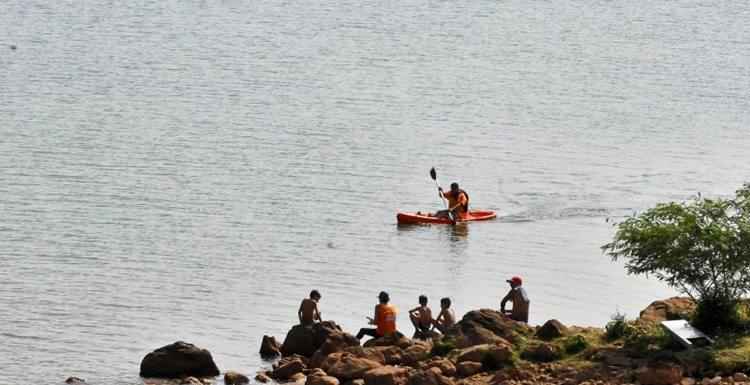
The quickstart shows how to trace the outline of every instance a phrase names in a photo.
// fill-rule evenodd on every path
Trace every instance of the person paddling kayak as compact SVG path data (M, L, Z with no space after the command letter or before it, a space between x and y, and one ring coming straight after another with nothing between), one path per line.
M448 202L448 209L438 211L433 216L454 219L450 217L452 212L457 219L464 219L469 211L469 198L467 193L459 187L458 183L452 182L450 187L450 191L446 192L440 187L438 187L440 197L446 199Z

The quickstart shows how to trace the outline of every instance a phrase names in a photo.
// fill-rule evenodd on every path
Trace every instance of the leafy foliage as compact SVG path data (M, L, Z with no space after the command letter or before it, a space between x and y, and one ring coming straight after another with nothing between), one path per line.
M611 321L606 324L605 329L605 338L610 341L618 339L624 337L628 327L626 320L626 316L627 315L617 312L611 316Z
M750 291L750 183L737 191L734 199L708 199L697 197L688 202L660 204L636 216L630 217L618 224L614 241L601 247L613 260L624 259L628 274L652 275L699 302L698 323L705 322L702 326L711 329L726 321L740 297ZM700 316L713 315L704 320Z
M565 352L569 354L575 354L584 350L591 346L583 335L578 334L572 336L566 337L562 342L562 347Z

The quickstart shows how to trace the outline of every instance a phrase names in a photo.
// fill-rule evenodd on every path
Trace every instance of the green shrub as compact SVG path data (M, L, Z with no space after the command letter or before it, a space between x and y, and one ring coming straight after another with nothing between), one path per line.
M590 346L590 345L583 335L578 334L573 336L567 337L562 341L562 346L564 350L567 354L575 354L580 352L584 350Z
M443 338L443 339L435 343L430 353L434 356L444 356L456 349L455 341L447 338Z
M605 338L609 341L616 340L625 336L628 326L626 319L626 315L618 312L617 312L611 316L611 321L606 324L605 329Z
M635 321L627 323L625 331L624 340L624 347L637 355L642 356L646 355L651 352L663 349L669 344L671 339L660 325Z

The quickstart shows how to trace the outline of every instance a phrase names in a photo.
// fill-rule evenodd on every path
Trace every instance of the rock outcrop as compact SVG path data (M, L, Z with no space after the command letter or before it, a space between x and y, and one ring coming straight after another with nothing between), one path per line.
M281 354L281 346L273 336L264 335L262 341L259 353L263 359L271 359L277 357Z
M358 357L350 353L333 353L324 360L321 367L326 373L337 378L341 381L344 381L363 378L364 373L372 369L382 367L383 365L375 361L369 359Z
M306 357L310 357L325 343L329 336L336 333L343 333L340 327L332 321L326 321L307 326L296 325L289 330L280 349L283 356L298 354Z
M208 350L199 348L192 344L179 341L155 350L144 357L140 366L140 377L169 378L179 378L192 376L197 377L211 377L219 375L220 372Z
M673 297L668 299L655 301L653 302L640 313L639 319L643 321L654 322L660 322L665 320L686 319L690 317L696 308L696 303L692 299L685 297Z
M486 344L493 344L501 342L509 341L514 343L518 341L520 336L533 334L533 330L526 324L512 320L498 311L487 309L482 309L469 312L455 325L446 332L446 336L454 340L458 348L464 348L477 345Z

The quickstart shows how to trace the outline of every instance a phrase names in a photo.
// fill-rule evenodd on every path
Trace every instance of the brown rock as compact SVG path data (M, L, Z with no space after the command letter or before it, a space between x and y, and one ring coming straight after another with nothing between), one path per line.
M736 382L746 382L750 381L750 378L745 374L740 372L733 374L733 380Z
M513 347L506 341L502 341L490 346L489 352L489 356L483 363L491 365L490 368L498 368L512 361Z
M213 360L212 356L208 350L199 348L192 344L179 341L172 344L161 347L146 355L143 359L140 366L140 377L167 378L179 378L192 376L199 377L213 377L220 374L219 370Z
M696 304L692 299L684 297L673 297L668 299L653 302L641 312L639 318L644 321L659 322L666 320L671 320L689 318L696 308Z
M455 325L446 331L446 336L451 338L455 341L458 348L464 348L481 344L493 344L499 342L507 341L516 342L521 335L531 335L534 331L524 323L514 321L509 318L498 311L487 309L482 309L469 312Z
M308 376L305 385L339 385L339 380L332 376L325 375L321 376Z
M226 372L224 377L224 381L226 385L237 385L248 384L250 379L246 376L237 372L231 371Z
M536 335L540 338L546 340L550 340L561 337L567 333L567 327L559 321L555 319L547 321L542 327L537 330Z
M402 357L402 364L409 366L415 365L419 362L429 358L431 349L430 345L424 344L416 343L403 350Z
M365 385L405 385L408 377L408 373L407 369L390 366L384 366L367 371L364 375L364 379Z
M349 380L349 381L343 383L343 385L364 385L364 380L360 378L360 379Z
M465 361L457 364L456 369L457 375L461 377L468 377L481 372L482 370L482 364L479 362Z
M414 372L408 379L408 385L454 385L454 381L440 374L440 370L437 368L433 368L429 370L423 370Z
M358 357L372 360L384 365L386 364L386 360L385 356L383 352L386 349L375 347L368 347L355 346L351 347L347 347L344 352L350 353Z
M676 364L664 362L658 362L649 365L638 370L638 376L639 382L643 385L670 385L679 383L682 378L682 368Z
M362 378L365 372L383 366L383 365L375 361L364 358L357 357L350 353L333 353L325 359L321 366L328 374L337 378L341 381L345 381L360 378Z
M258 382L263 383L267 383L271 381L271 379L267 372L260 372L256 374L255 379Z
M305 368L304 363L298 359L294 359L279 365L273 372L272 375L273 378L281 380L287 380L292 378L292 376L298 373L302 373Z
M320 348L323 354L327 355L336 352L343 351L347 348L352 347L359 347L360 343L358 339L352 335L348 333L342 332L335 332L337 333L332 333L328 336L323 344Z
M382 353L385 360L385 364L390 365L400 365L402 361L403 355L403 350L397 346L383 346L379 347L373 347Z
M437 358L439 359L434 359L425 364L425 368L427 369L435 367L440 369L441 373L446 376L451 377L455 375L457 371L456 366L450 360L442 358Z
M379 338L375 338L369 340L362 345L365 347L390 346L397 346L403 349L407 348L412 345L413 341L399 332L392 333L393 334Z
M552 344L546 343L542 343L529 347L524 353L524 357L537 362L550 362L558 360L562 357L562 353L561 349L557 346Z
M259 353L263 359L268 359L277 357L282 354L280 350L281 346L276 340L275 337L271 336L264 335L262 341Z

